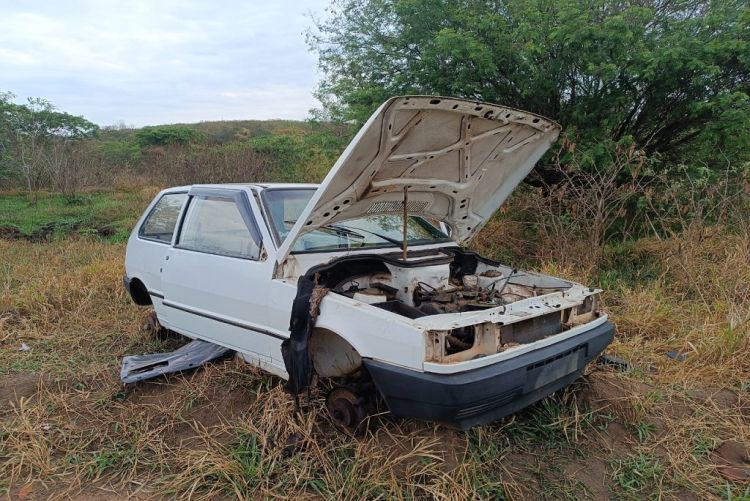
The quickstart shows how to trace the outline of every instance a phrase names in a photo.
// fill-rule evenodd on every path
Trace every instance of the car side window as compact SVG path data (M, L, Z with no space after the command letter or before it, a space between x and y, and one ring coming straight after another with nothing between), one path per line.
M178 246L184 249L255 260L259 259L260 248L252 237L248 228L234 199L201 195L192 197L180 232Z
M139 230L140 237L165 243L171 243L178 217L181 209L184 204L187 197L186 193L164 194L150 212Z

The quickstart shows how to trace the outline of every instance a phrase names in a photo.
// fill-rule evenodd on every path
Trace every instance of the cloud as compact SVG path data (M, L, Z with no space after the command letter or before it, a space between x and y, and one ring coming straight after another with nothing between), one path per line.
M26 52L0 48L0 65L4 62L10 65L29 65L34 63L34 57L30 54Z
M104 126L120 120L138 125L223 119L260 118L304 118L317 103L311 94L317 80L316 60L305 45L303 32L312 23L309 14L321 15L329 0L290 2L222 2L162 0L158 2L138 0L129 2L72 1L68 2L17 2L3 7L4 29L0 33L0 91L11 91L21 98L33 96L49 99L62 110L82 115Z

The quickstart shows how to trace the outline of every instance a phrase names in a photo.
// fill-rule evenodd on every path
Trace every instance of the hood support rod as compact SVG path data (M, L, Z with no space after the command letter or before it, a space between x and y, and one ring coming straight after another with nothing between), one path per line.
M402 247L402 260L405 261L407 260L407 252L408 248L407 237L408 213L407 207L408 199L408 187L404 185L403 211L403 224Z

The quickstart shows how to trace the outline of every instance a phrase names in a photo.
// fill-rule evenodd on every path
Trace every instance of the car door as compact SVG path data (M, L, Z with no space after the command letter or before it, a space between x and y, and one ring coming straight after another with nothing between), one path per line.
M164 296L163 304L169 311L170 324L173 329L186 335L217 343L244 353L261 366L272 363L271 354L278 351L281 342L286 336L268 329L267 292L274 264L264 257L262 238L247 195L243 190L199 188L192 188L175 242L165 259L162 276Z

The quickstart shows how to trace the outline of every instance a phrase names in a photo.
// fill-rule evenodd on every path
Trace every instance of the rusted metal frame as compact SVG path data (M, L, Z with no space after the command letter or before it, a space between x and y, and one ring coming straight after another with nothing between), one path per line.
M403 248L402 255L402 260L405 261L407 260L408 248L407 234L408 224L408 186L404 186L403 211L403 224L402 247Z

